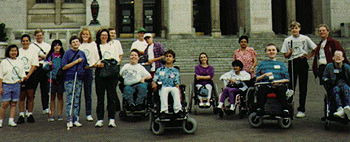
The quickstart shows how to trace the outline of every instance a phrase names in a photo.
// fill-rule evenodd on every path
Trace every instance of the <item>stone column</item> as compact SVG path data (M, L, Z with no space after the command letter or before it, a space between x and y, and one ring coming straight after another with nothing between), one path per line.
M219 38L221 37L220 22L220 0L211 0L211 24L212 30L211 35L215 38Z
M192 0L168 0L168 6L167 4L168 10L168 21L167 23L168 35L167 37L171 39L174 38L188 38L192 37L191 30L192 32L192 17L191 13L192 7Z
M56 0L55 3L55 23L56 25L60 25L61 23L61 12L62 0Z
M143 27L143 14L144 16L143 11L144 11L143 8L143 0L135 0L134 7L134 25L135 29L134 33L134 37L137 38L138 36L137 30L141 27Z
M287 19L286 23L287 21L286 25L288 30L288 35L291 35L290 27L289 27L292 22L295 21L296 21L296 4L295 0L288 0L286 1L287 15Z
M272 37L275 35L272 29L272 11L271 0L246 0L246 8L247 6L246 13L246 28L249 35L254 37L255 36Z

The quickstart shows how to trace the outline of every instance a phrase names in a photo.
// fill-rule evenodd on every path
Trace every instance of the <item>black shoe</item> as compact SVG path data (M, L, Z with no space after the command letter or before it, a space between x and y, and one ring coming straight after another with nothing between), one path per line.
M144 109L143 104L138 104L136 107L137 110L140 111Z
M27 122L32 123L36 122L35 121L34 117L32 116L34 115L30 115L27 119Z
M163 111L160 115L161 120L162 119L166 118L166 113L164 112Z
M180 118L184 117L184 115L183 111L180 110L177 114L178 117Z
M24 119L24 117L22 116L20 116L17 121L17 124L20 124L25 122Z

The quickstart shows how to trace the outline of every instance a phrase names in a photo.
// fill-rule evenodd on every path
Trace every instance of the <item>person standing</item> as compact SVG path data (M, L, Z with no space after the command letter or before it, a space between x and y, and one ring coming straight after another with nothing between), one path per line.
M133 49L137 49L140 53L142 56L144 53L144 52L148 45L146 41L147 40L144 40L145 29L142 27L138 29L138 39L132 43L132 45L130 51Z
M96 44L92 39L91 33L89 29L85 28L84 27L80 33L79 38L82 43L79 47L79 50L83 51L85 54L87 59L88 65L89 63L90 68L88 69L85 70L85 78L83 79L84 85L84 94L85 102L86 120L92 122L93 121L92 112L91 114L92 108L92 92L91 87L92 89L93 75L93 71L91 68L96 68L97 67L97 63L99 60L98 52Z
M16 105L19 100L20 92L20 88L21 90L20 84L26 76L24 69L23 62L18 58L18 47L15 45L11 45L6 48L5 55L6 59L3 60L0 65L0 91L1 101L3 102L0 109L0 128L2 127L3 121L4 116L7 108L10 104L10 114L9 118L8 125L12 127L16 127L18 125L14 122L14 118L16 111Z
M288 70L291 80L288 87L290 89L295 90L297 79L299 76L299 92L300 90L299 99L299 106L297 109L298 111L296 117L299 118L305 117L305 107L307 92L308 72L309 66L307 62L307 58L308 60L312 55L316 46L316 44L308 37L304 35L300 34L301 27L300 23L293 21L290 26L292 33L292 35L286 38L283 43L281 50L281 53L284 53L284 57L288 59ZM308 54L308 50L312 50L313 51Z
M108 29L111 39L110 41L109 41L112 47L116 48L117 54L118 59L117 57L116 59L119 63L120 64L121 64L123 56L123 52L124 54L122 47L122 46L119 40L115 39L117 38L116 34L116 30L114 28L110 28Z
M105 93L107 90L107 106L109 122L109 127L116 127L114 118L115 118L116 111L120 111L120 102L116 91L117 79L117 75L112 77L102 77L100 74L102 69L105 65L105 63L103 62L99 62L97 66L95 73L95 79L97 99L97 106L96 111L98 120L95 125L95 127L102 127L103 125L103 121L105 108L104 104L105 100ZM113 47L110 41L111 39L109 32L107 29L102 29L97 32L96 39L96 43L99 54L99 58L102 60L109 60L113 59L116 60L120 59L119 56L117 48Z
M46 74L44 70L43 69L43 64L46 57L51 48L51 45L43 41L44 34L42 30L43 29L37 29L36 31L35 29L34 35L36 39L36 41L31 44L30 47L38 49L39 65L39 66L34 72L35 75L33 76L41 76L37 78L39 83L40 83L41 97L42 106L43 110L43 114L47 114L51 112L50 111L48 104L49 98L48 94L47 81L48 77L42 74ZM37 88L36 86L35 89Z
M254 49L255 48L249 47L248 46L248 37L246 36L241 36L238 41L240 48L238 49L234 52L233 60L240 60L243 64L243 70L251 74L251 78L255 80L255 68L257 64L257 54Z
M144 58L148 60L148 62L144 64L147 65L151 65L151 67L150 72L152 76L153 76L156 70L160 67L164 66L161 62L160 60L165 58L164 57L165 50L162 44L157 42L152 41L154 40L152 34L148 33L147 32L144 36L145 41L149 44L145 50L144 54Z
M26 34L23 34L21 38L21 42L22 48L19 49L19 54L18 58L23 61L25 71L26 73L26 78L21 84L21 92L18 106L19 108L19 117L17 121L17 125L18 124L24 123L25 113L25 104L26 102L28 107L27 122L32 123L36 122L32 114L34 106L34 98L35 90L37 86L38 82L37 76L33 73L39 65L38 58L38 52L37 48L34 48L29 46L31 42L30 36Z
M346 57L346 52L337 40L330 37L329 34L329 29L328 25L324 24L320 24L318 28L319 28L319 34L322 40L321 41L317 46L314 53L315 55L313 62L312 69L314 74L317 79L318 76L320 80L320 84L323 85L323 81L322 78L325 68L327 64L333 62L334 51L338 50L342 52L343 52L344 62L348 64L349 64L349 62Z
M79 127L83 126L82 125L79 121L80 100L81 96L82 85L85 72L84 68L88 68L88 65L85 53L79 50L80 42L78 37L76 36L72 36L69 41L70 45L71 45L72 49L67 50L64 55L62 61L62 70L65 70L66 72L64 83L65 92L67 93L66 99L67 127L73 127L73 125Z

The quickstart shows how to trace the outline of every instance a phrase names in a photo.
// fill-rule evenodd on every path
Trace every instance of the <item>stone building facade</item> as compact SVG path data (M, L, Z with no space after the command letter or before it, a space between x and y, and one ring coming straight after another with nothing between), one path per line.
M97 0L99 4L99 12L98 19L102 27L116 27L119 37L133 37L136 30L140 27L145 27L148 32L155 33L156 36L170 38L191 38L200 35L207 35L215 37L246 34L253 36L265 36L269 37L278 34L288 34L289 28L289 23L296 20L302 24L302 34L315 34L317 26L322 23L328 24L331 28L331 32L336 35L340 34L340 23L350 23L350 0ZM92 19L90 5L93 0L0 0L0 23L5 23L7 27L16 30L24 30L40 28L45 29L79 29L88 25Z

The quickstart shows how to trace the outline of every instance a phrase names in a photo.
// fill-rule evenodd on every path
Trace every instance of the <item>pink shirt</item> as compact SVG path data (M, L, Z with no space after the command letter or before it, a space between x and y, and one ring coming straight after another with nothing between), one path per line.
M258 57L257 56L256 52L255 51L252 47L246 47L244 54L241 50L241 49L236 50L233 57L233 60L240 60L243 64L243 70L244 70L249 73L251 74L252 78L256 77L255 76L255 70L252 71L254 72L250 72L250 68L253 66L254 62L254 58Z

